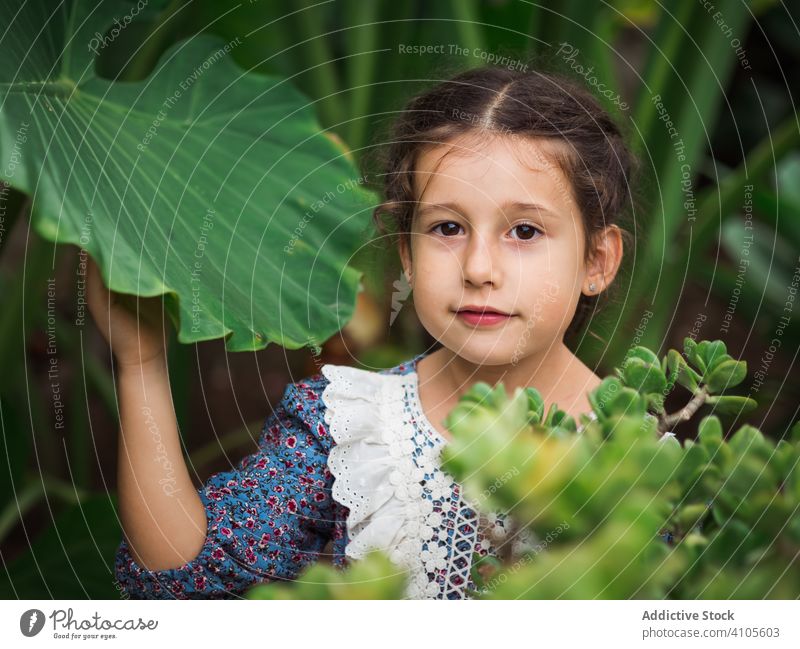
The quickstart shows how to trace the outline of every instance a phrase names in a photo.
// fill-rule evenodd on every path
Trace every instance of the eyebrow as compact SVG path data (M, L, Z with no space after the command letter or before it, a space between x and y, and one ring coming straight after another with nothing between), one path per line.
M535 211L540 212L552 218L559 218L558 214L541 204L516 201L507 201L500 206L503 211ZM422 217L433 211L442 210L447 210L462 214L464 210L458 202L445 202L443 203L426 203L417 212L418 216Z

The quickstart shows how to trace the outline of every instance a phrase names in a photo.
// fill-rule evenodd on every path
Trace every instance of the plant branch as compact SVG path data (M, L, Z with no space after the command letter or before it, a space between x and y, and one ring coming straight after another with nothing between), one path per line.
M674 413L663 416L659 422L658 431L662 434L676 425L682 422L689 420L705 402L709 395L706 386L702 386L694 395L690 401L680 410Z

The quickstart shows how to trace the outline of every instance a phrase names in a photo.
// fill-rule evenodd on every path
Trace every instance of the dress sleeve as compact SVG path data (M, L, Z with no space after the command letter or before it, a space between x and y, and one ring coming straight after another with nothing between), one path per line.
M330 447L325 430L307 414L313 409L304 406L309 390L299 392L297 384L289 384L280 402L265 422L260 438L258 451L242 459L236 468L212 475L198 491L206 510L207 520L207 536L198 556L179 568L152 571L140 566L132 556L124 537L115 557L115 570L118 586L128 597L136 599L225 599L240 597L247 588L259 582L294 579L303 567L317 559L334 531L334 505L331 496L333 478L326 465Z

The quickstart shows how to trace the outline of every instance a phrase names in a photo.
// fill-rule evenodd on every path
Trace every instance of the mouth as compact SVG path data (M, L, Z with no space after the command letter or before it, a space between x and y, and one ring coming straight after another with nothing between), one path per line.
M471 306L457 310L456 314L460 319L468 324L475 326L490 326L505 322L515 316L514 315L489 307Z

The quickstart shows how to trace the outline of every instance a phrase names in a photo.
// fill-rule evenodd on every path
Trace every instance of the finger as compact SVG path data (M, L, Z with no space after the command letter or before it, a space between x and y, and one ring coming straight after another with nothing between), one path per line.
M89 271L92 274L94 294L98 304L102 304L104 300L109 306L113 306L119 302L119 293L108 288L107 284L103 278L98 265L93 259Z
M116 301L115 293L111 291L107 288L100 272L98 264L90 257L87 266L87 301L90 312L95 319L104 322L107 320L110 307L114 305Z
M90 309L100 303L98 292L99 287L102 286L102 280L97 265L91 256L88 256L87 267L87 294Z

